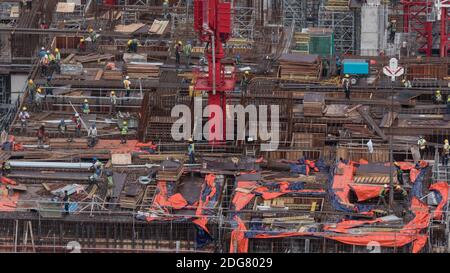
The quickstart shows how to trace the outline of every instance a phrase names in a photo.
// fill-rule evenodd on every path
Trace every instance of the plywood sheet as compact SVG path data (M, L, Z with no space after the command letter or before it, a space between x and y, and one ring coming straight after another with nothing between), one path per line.
M115 165L128 165L132 163L131 156L130 152L125 154L112 154L111 156L112 160L112 164Z
M70 3L58 2L56 10L56 12L61 13L73 13L75 9L75 3Z

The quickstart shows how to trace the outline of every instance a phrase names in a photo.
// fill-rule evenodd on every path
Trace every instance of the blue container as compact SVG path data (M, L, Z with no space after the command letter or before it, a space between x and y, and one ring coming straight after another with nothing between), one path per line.
M342 61L343 68L343 72L344 74L357 75L368 75L369 73L369 64L367 60L353 59L346 59Z

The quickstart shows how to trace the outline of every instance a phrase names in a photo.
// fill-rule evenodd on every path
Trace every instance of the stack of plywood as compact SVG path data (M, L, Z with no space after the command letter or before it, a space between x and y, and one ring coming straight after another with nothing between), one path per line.
M303 104L303 113L305 117L315 117L315 116L319 117L323 116L323 114L325 107L325 98L324 94L318 93L307 93L304 95Z
M169 21L168 20L164 21L155 20L149 30L149 34L150 33L161 35L164 34L165 30L166 30L169 23Z
M280 64L279 69L279 78L289 80L319 80L322 72L322 67L319 55L309 54L311 55L301 54L283 54L279 60Z
M118 70L104 70L102 77L102 79L109 80L121 80L123 78L122 71Z
M310 37L309 33L305 32L296 32L294 35L295 46L293 50L291 51L293 52L305 54L309 54L309 47Z
M137 63L131 62L133 63L127 63L125 66L126 71L128 76L133 79L143 78L146 79L155 79L159 78L159 66L155 65L151 63Z

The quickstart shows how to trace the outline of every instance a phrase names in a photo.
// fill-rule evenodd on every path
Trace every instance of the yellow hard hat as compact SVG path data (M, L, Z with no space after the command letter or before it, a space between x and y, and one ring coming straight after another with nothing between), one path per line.
M43 89L39 88L38 87L37 92L41 93L43 91L41 90Z
M188 142L193 142L193 140L194 139L190 138L189 137Z
M111 91L111 95L114 95L115 93L115 91Z
M444 142L447 143L450 141L447 139L445 139Z
M90 28L89 27L88 32L93 32L93 30L94 29Z
M440 94L440 90L437 90L436 93Z
M345 74L346 79L347 78L350 77L349 74Z
M84 102L87 103L89 101L86 99L84 99Z
M247 71L243 72L247 75L249 74L249 71Z
M127 121L123 121L123 125L127 125Z
M182 41L178 41L178 44L182 45L183 44Z
M132 42L131 38L130 40L128 40L127 44L131 44Z
M27 107L23 107L22 110L25 111L27 110Z
M82 38L81 37L80 42L84 42L85 40L86 39Z
M30 84L34 82L33 81L32 79L28 79L30 80L28 81Z
M395 167L396 166L399 166L399 163L398 162L394 162Z
M55 52L59 52L59 49L57 48L55 48Z

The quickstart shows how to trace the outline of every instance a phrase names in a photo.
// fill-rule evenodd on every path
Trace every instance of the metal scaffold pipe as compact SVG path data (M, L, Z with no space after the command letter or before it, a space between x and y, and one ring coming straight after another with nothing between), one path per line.
M91 167L93 163L79 163L57 162L41 162L21 161L17 161L11 160L10 163L11 167L15 167L36 168L48 168L69 169L87 169Z

